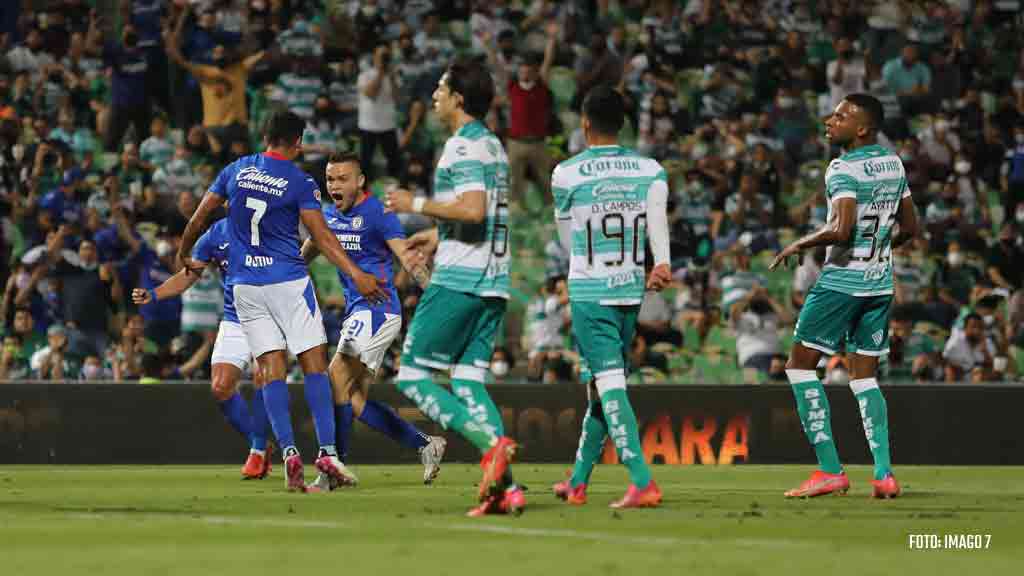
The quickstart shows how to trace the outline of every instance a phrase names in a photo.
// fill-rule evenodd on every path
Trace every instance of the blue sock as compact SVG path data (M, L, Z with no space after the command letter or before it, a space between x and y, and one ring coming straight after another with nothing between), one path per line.
M334 454L335 449L336 431L334 415L332 407L334 406L330 381L325 373L312 373L305 376L304 388L306 400L313 418L315 430L320 448L326 450L328 454Z
M336 447L339 459L343 462L346 462L347 454L347 450L353 422L353 410L350 403L335 405L336 431Z
M288 448L294 448L294 435L289 411L290 397L287 385L283 380L275 380L268 383L264 388L263 396L267 414L279 446L282 451L282 456L287 457Z
M429 437L414 426L400 417L391 407L372 400L368 400L359 419L372 428L388 436L395 441L408 448L417 449L427 445L429 441Z
M237 390L233 395L226 400L219 402L218 406L228 423L237 431L251 441L252 425L252 421L246 403Z
M251 438L251 449L261 451L266 451L268 433L270 429L270 425L265 406L263 390L258 387L254 392L251 402L252 429Z

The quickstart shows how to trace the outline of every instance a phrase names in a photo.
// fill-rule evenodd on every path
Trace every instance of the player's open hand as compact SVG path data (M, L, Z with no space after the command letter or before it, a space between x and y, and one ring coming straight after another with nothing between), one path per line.
M406 213L413 212L413 194L411 191L399 188L387 192L385 206L388 211L399 213Z
M769 266L769 270L774 270L781 264L785 263L788 269L788 264L787 259L791 256L798 254L800 251L799 245L795 243L788 246L780 252L777 255L773 261Z
M133 303L137 305L144 305L149 304L152 300L150 293L146 290L141 288L134 288L131 293L131 298Z
M664 263L654 266L649 275L647 280L646 287L648 290L659 291L663 290L671 283L672 277L671 269L669 264Z
M358 292L372 303L378 303L385 302L390 299L390 295L387 290L387 281L370 274L361 271L352 278Z

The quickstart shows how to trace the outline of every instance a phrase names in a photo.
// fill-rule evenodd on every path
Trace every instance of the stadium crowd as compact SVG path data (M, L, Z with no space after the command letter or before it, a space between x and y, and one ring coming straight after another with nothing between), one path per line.
M182 297L135 307L128 296L134 287L153 288L176 272L174 257L181 233L211 179L235 157L260 150L258 124L274 106L284 106L307 120L302 167L319 180L332 151L358 150L373 193L398 185L430 196L434 161L446 136L429 112L433 90L448 61L459 52L476 54L491 63L497 94L488 122L503 137L509 157L515 294L491 371L497 381L571 382L578 364L568 327L567 258L555 238L548 186L552 167L585 146L578 125L578 105L590 86L618 85L631 106L623 141L662 161L669 171L674 289L646 297L630 356L634 382L727 383L781 381L794 318L825 257L808 253L796 270L767 271L772 255L788 240L824 223L828 211L822 194L824 170L835 153L824 139L821 121L847 93L868 92L885 103L884 142L901 156L927 233L895 253L896 292L891 324L892 349L882 368L884 380L971 382L1015 379L1024 369L1024 38L1021 3L980 0L857 2L849 0L362 0L8 0L0 10L0 273L3 283L0 379L156 381L209 378L209 357L220 314L221 287L213 271ZM321 260L312 268L332 345L337 341L344 304L334 270ZM407 316L415 309L419 290L404 276L398 279ZM847 378L841 354L823 366L829 382ZM426 224L416 217L402 220L410 233Z

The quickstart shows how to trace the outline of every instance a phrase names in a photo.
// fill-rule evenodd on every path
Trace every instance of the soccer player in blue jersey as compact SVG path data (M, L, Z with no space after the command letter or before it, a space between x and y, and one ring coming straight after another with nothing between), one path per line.
M326 338L321 314L299 245L300 220L318 247L333 264L352 280L358 292L376 302L388 299L385 283L355 266L326 225L321 209L320 192L314 180L292 162L300 152L305 121L289 111L280 111L270 116L264 133L266 152L242 157L222 170L204 197L185 229L177 258L190 273L201 273L204 265L191 259L191 252L201 234L207 229L212 213L228 202L229 270L238 318L265 380L264 400L274 433L283 452L288 490L305 492L303 463L295 444L289 409L289 394L285 379L287 368L286 350L296 355L305 376L305 395L312 414L320 449L316 462L317 469L340 481L347 481L350 474L337 456L332 391L327 375Z
M426 435L404 420L390 407L367 398L368 388L402 326L402 308L393 280L393 258L397 256L401 264L423 288L429 283L429 271L407 247L400 221L394 213L384 211L382 203L365 189L365 177L361 169L359 156L352 154L336 154L329 159L326 169L327 191L334 203L325 204L323 210L327 225L359 268L387 280L390 299L379 303L371 302L358 293L349 277L339 274L345 292L346 308L338 349L328 368L334 391L338 456L344 463L354 418L405 446L418 451L424 466L424 482L430 484L438 474L446 445L445 438ZM310 239L303 244L302 253L308 263L320 252ZM322 473L311 486L321 490L333 489L329 476Z
M220 219L198 241L191 257L197 263L206 263L219 269L224 294L223 317L220 323L211 358L212 378L212 393L228 423L250 441L250 452L242 471L242 479L264 479L270 472L270 462L267 451L267 437L270 426L263 400L263 382L259 370L254 367L253 376L255 389L250 410L238 390L239 380L250 365L252 355L234 307L233 286L228 271L228 249L230 242L227 219ZM132 293L133 303L140 305L179 296L199 281L201 276L183 268L155 289L135 288Z

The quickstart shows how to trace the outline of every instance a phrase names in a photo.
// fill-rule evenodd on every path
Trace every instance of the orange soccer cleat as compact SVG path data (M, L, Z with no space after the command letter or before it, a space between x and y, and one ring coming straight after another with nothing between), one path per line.
M271 470L271 449L269 443L263 453L251 450L241 472L243 480L262 479L266 478L269 474Z
M483 455L480 466L483 470L483 476L479 486L479 498L482 503L491 492L491 488L500 483L517 450L517 443L508 437L501 437L495 445Z
M892 473L889 473L883 480L872 480L873 494L874 498L884 499L895 498L901 494L901 488Z
M569 479L563 481L552 485L552 491L556 497L573 505L581 505L585 504L587 500L586 492L587 484L581 484L573 488Z
M653 478L645 489L641 490L631 484L625 494L621 499L610 504L609 507L615 509L656 507L661 503L662 497L662 493Z
M831 474L817 469L812 475L797 488L784 492L785 497L790 498L809 498L834 493L845 494L849 489L850 485L849 480L844 472L837 474Z

